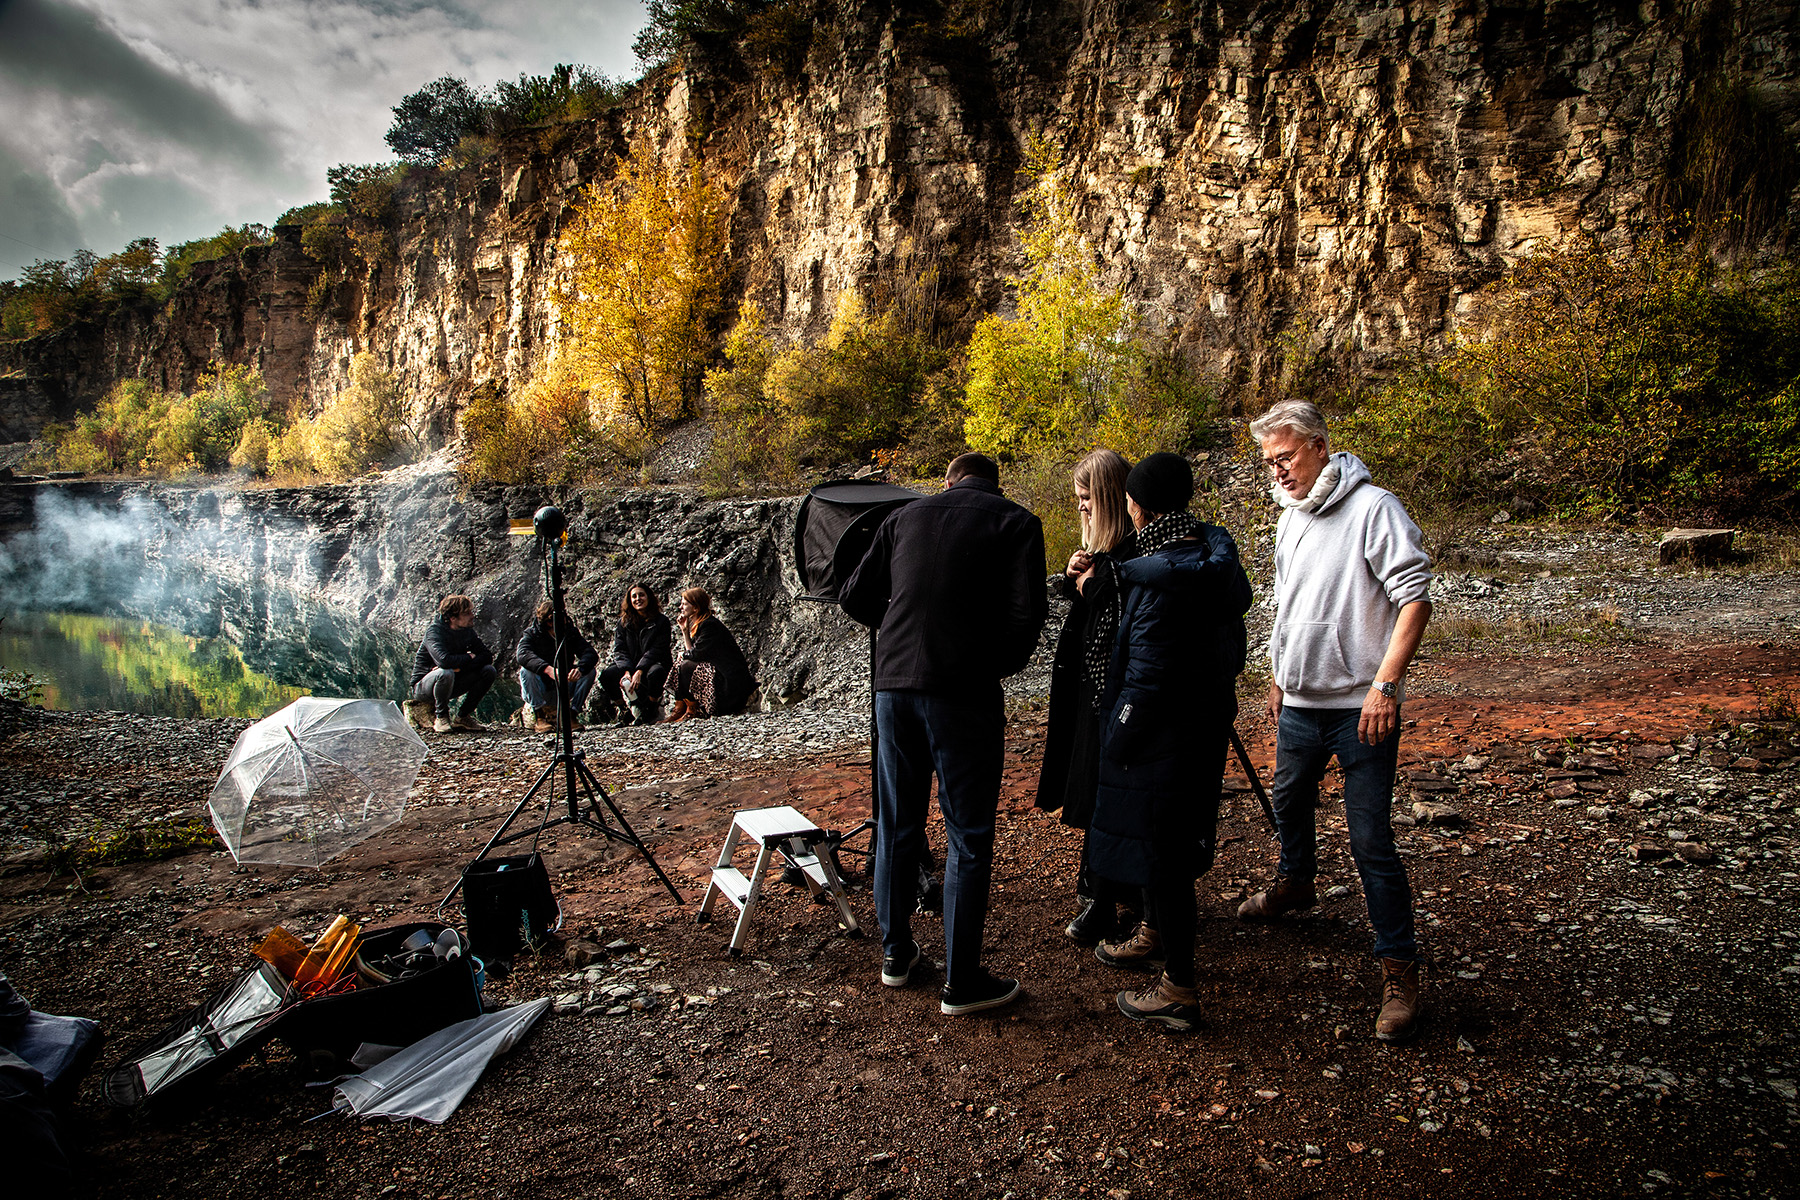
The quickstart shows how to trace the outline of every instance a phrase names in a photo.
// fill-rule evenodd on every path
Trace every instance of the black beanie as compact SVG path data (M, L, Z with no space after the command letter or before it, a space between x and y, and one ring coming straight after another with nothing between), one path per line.
M1182 456L1165 452L1158 452L1148 456L1129 471L1125 487L1126 492L1141 508L1150 513L1161 515L1186 510L1194 491L1192 467Z

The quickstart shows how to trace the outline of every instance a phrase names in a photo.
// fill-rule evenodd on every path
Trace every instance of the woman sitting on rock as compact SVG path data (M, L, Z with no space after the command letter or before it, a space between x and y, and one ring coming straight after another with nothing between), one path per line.
M681 630L684 650L674 668L673 705L664 722L741 713L755 684L748 663L733 636L713 614L710 594L702 588L694 587L683 591L677 620Z
M616 711L619 723L649 724L656 720L667 676L672 668L671 648L672 626L653 593L642 584L633 584L622 598L610 664L600 673L601 693Z

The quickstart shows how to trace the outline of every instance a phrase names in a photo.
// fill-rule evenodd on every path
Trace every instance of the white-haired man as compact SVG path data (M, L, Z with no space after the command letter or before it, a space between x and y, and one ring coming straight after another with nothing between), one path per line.
M1367 466L1353 454L1331 451L1325 421L1315 405L1285 400L1250 425L1273 479L1272 496L1283 508L1276 534L1276 616L1269 647L1272 677L1268 706L1278 729L1273 801L1280 844L1279 872L1274 887L1243 902L1237 913L1243 920L1266 920L1316 904L1315 810L1320 782L1332 756L1340 762L1350 847L1363 887L1384 978L1375 1036L1390 1043L1411 1040L1420 1022L1419 963L1409 881L1395 847L1389 810L1396 771L1404 678L1429 620L1430 563L1418 528L1396 496L1372 484Z

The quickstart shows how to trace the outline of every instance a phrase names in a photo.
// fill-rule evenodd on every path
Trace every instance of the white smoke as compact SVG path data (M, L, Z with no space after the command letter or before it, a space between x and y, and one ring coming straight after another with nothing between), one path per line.
M30 611L133 612L167 602L171 584L178 590L198 586L197 575L162 557L176 533L164 511L139 494L129 494L104 507L55 487L40 487L34 490L35 508L32 527L0 543L0 583L7 609Z

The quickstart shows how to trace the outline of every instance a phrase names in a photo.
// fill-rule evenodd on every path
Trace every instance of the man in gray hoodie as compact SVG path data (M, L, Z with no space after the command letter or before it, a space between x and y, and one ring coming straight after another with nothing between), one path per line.
M1330 451L1326 425L1316 406L1303 401L1283 401L1250 425L1273 477L1272 497L1283 507L1276 534L1276 616L1269 647L1272 676L1268 707L1278 729L1273 802L1281 845L1277 883L1239 906L1240 920L1266 920L1316 904L1315 810L1319 784L1332 757L1340 762L1351 851L1361 879L1383 973L1383 1001L1376 1025L1376 1038L1391 1042L1410 1041L1418 1029L1420 971L1409 881L1396 851L1390 816L1405 675L1429 620L1430 563L1419 530L1395 495L1372 484L1367 466L1353 454Z

